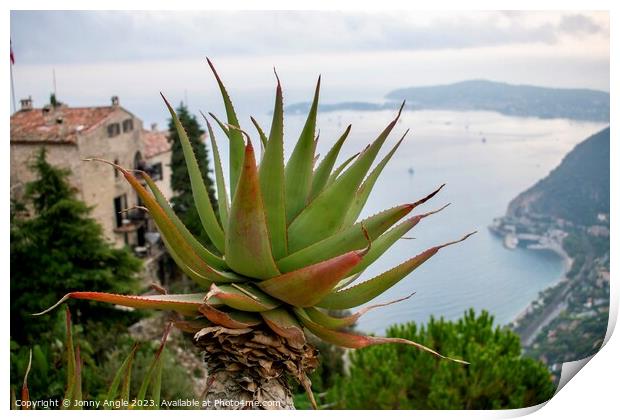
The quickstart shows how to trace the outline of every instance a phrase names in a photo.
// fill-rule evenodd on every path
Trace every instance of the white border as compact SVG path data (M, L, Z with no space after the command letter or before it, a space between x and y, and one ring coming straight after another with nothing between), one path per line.
M617 319L619 294L616 282L612 278L611 291L610 325L606 345L582 370L575 379L570 381L549 403L534 408L517 410L473 412L463 411L441 411L391 412L386 415L402 418L414 416L418 418L495 418L516 417L531 413L533 419L609 418L617 414L619 407L617 389L619 368L620 342L618 338L610 335ZM258 2L247 0L232 0L212 2L201 2L178 0L172 2L159 0L145 1L112 0L83 2L75 0L57 1L53 5L44 1L14 1L3 2L7 8L0 21L5 34L4 41L0 47L3 56L8 58L9 52L10 22L9 9L62 9L139 10L208 9L231 10L239 9L252 10L278 9L297 10L463 10L464 3L438 0L412 7L412 2L403 0L361 1L331 1L327 0L299 1L267 0ZM611 32L611 79L610 84L611 100L612 134L617 120L618 100L614 75L617 70L617 53L613 54L618 38L616 19L618 15L614 2L597 0L556 2L536 0L506 1L502 2L469 0L466 4L469 10L493 10L497 8L519 10L610 10ZM5 204L2 210L3 266L9 268L9 211L7 198L9 194L9 152L1 153ZM611 214L617 215L618 206L617 183L620 151L617 143L612 136L611 149ZM4 147L8 149L8 118L10 106L9 81L9 69L6 62L2 70L4 78L4 100L0 106L5 117L2 121L5 138ZM293 413L239 412L198 413L182 412L184 416L269 416L269 418L292 415ZM2 346L4 380L0 385L0 394L5 396L5 410L9 405L9 365L8 345ZM11 416L23 415L75 417L84 415L109 417L110 413L98 412L79 413L39 412L33 414L10 412ZM161 411L156 413L150 412L116 412L112 416L127 417L162 418L171 414ZM344 415L367 416L369 412L343 413L336 411L325 411L319 415L333 418ZM7 289L2 297L7 320L9 307L9 294ZM307 411L294 413L297 418L314 417L317 413ZM618 261L618 248L611 243L611 261ZM618 234L615 220L612 216L611 237L616 238ZM1 325L3 337L9 337L8 324L5 320ZM8 289L9 273L5 271L5 284Z

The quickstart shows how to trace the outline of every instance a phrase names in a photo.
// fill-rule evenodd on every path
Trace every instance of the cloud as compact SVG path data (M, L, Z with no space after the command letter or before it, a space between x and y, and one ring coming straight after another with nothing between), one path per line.
M603 31L602 26L589 17L582 14L574 14L572 15L564 16L561 21L559 25L559 29L564 32L577 35L585 33L588 34L594 34Z
M595 34L601 27L588 16L577 14L565 16L557 13L497 12L447 12L442 14L421 12L346 13L340 12L247 11L241 12L214 11L196 12L91 12L65 11L13 11L11 15L11 37L18 62L33 64L130 61L193 58L208 55L226 56L278 54L297 54L311 52L408 51L456 49L521 44L554 44L563 32Z

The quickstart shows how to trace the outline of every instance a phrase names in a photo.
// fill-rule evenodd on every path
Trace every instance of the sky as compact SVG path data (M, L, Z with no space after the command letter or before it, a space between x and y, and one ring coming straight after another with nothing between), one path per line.
M217 67L241 113L263 113L273 104L274 65L282 81L288 103L309 100L318 74L322 74L322 101L326 103L356 100L381 101L387 92L401 87L442 84L471 79L486 79L513 83L609 90L609 15L604 12L418 12L414 11L384 12L281 11L123 12L12 11L10 33L16 62L13 71L17 98L32 96L36 107L46 103L53 88L55 72L57 97L72 106L106 105L112 95L120 96L121 104L144 120L146 124L165 121L166 114L158 95L161 90L174 102L185 101L192 108L220 111L221 105L204 57L209 56Z

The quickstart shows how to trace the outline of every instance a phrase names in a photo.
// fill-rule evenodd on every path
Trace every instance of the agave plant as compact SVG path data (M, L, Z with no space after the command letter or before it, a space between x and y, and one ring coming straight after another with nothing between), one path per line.
M208 118L204 115L213 152L218 200L217 215L211 203L189 140L174 110L162 95L179 135L191 181L192 191L202 224L213 245L207 248L190 234L148 174L140 171L141 181L130 171L115 165L138 194L157 226L168 252L184 273L205 289L203 293L130 296L88 291L71 292L64 296L57 305L70 298L87 299L131 307L174 311L187 317L176 323L177 327L193 333L195 343L205 351L205 360L211 376L207 397L250 401L256 405L275 398L282 407L291 407L291 394L286 381L287 373L295 378L306 388L314 405L307 374L317 366L317 351L307 341L306 331L324 341L348 348L358 348L387 343L412 345L441 357L438 353L417 343L402 339L358 335L348 331L360 316L378 304L339 318L331 311L355 308L379 296L445 247L467 238L432 247L377 276L350 286L366 269L421 220L441 209L407 217L412 210L433 197L443 186L419 200L394 207L357 221L379 176L404 139L404 135L371 171L372 165L400 117L404 102L395 118L364 150L336 166L340 150L351 130L349 126L317 166L315 134L320 85L319 78L306 122L287 163L284 159L283 106L282 90L278 77L271 128L268 137L253 118L264 151L258 164L250 136L241 128L230 98L212 63L208 61L221 91L227 117L227 124L210 114L228 137L230 154L229 177L225 178L213 130ZM229 200L226 180L232 194Z

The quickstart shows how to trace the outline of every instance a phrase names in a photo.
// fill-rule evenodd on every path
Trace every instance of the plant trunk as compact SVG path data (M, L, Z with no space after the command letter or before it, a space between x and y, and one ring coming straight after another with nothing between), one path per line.
M208 373L207 385L202 398L206 409L295 409L289 383L289 378L294 378L303 386L313 405L315 405L311 390L311 384L307 375L318 366L317 350L307 342L302 344L288 340L265 327L231 329L219 326L210 326L202 329L195 334L194 343L204 351L204 358Z
M204 408L213 410L260 409L293 410L295 409L291 392L286 381L281 378L267 379L258 383L256 389L252 390L247 389L248 379L244 371L230 372L226 370L209 373L206 393L202 399Z

